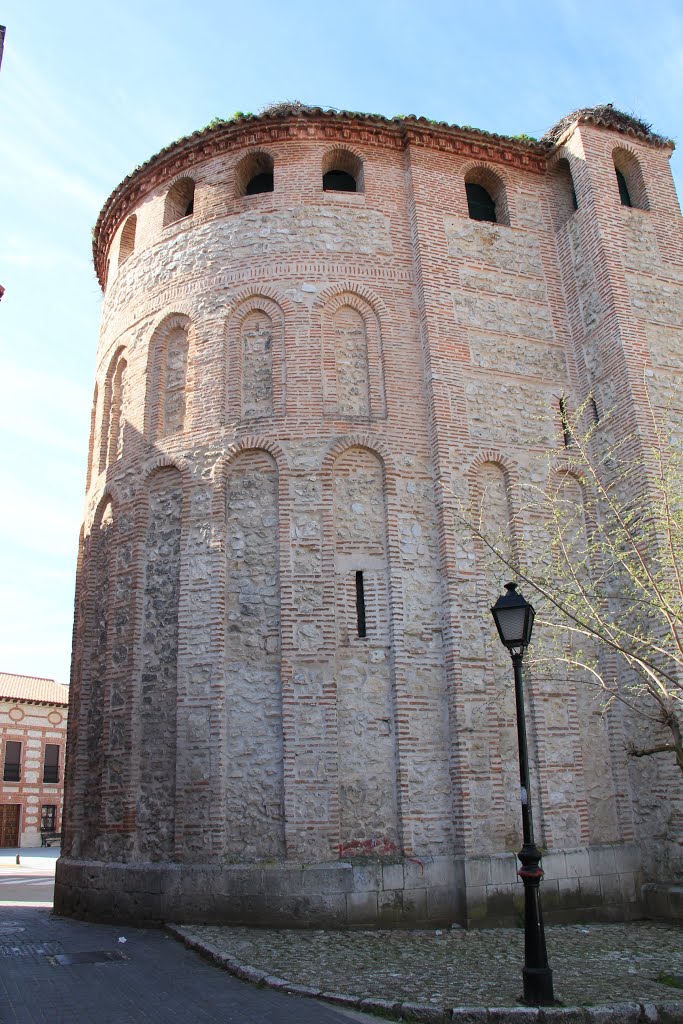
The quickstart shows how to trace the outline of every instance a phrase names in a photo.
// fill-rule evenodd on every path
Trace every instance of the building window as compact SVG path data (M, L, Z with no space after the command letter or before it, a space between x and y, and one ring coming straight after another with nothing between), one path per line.
M132 214L126 221L121 235L119 249L119 258L118 260L119 266L134 252L137 220L136 215Z
M195 182L190 178L183 178L176 182L169 190L165 199L163 224L165 226L192 215L194 211Z
M270 192L274 191L274 176L272 171L260 172L253 176L248 182L246 186L246 195L252 195Z
M274 192L274 162L271 155L261 150L247 154L239 163L236 169L236 188L238 196L247 196L270 192Z
M555 163L552 169L550 178L552 186L551 196L553 204L555 217L555 226L560 227L568 220L578 208L578 202L569 162L565 157Z
M364 576L364 572L359 570L355 572L356 594L357 634L359 638L367 638L366 614Z
M619 169L615 168L616 176L621 204L624 206L631 207L633 206L625 177Z
M640 164L634 154L618 147L613 152L614 167L620 201L623 206L646 210L650 208L646 187Z
M338 170L332 170L323 174L323 189L326 191L337 191L356 192L356 181L354 177L346 171Z
M41 823L40 827L41 831L56 831L56 815L57 809L56 805L42 805L41 812Z
M503 178L489 166L478 165L471 168L465 175L464 179L469 217L475 220L506 225L510 225L509 207L506 187Z
M59 782L59 762L60 748L58 744L46 744L44 756L43 782L54 784Z
M569 419L566 400L563 396L559 401L560 420L561 420L563 443L565 448L569 448L572 443L572 436L571 425Z
M359 157L346 149L335 149L326 154L322 166L322 183L324 191L353 192L363 192L363 164Z
M7 741L5 745L5 753L3 781L8 782L19 782L21 779L21 742L17 741Z
M496 223L497 219L495 202L487 190L481 185L474 183L466 183L466 191L468 206L469 217L476 220Z

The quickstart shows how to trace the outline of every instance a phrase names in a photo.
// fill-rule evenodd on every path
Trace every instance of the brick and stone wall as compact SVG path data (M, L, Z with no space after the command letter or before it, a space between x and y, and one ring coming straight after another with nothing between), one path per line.
M558 148L417 123L294 112L224 126L177 144L132 175L109 199L96 230L96 263L105 288L76 609L66 843L57 874L56 905L62 913L130 920L201 920L293 924L406 924L514 922L521 899L514 858L521 831L509 661L492 634L487 609L496 597L480 551L456 526L449 507L462 494L481 492L491 524L514 545L542 543L542 533L512 514L511 495L524 494L535 453L557 443L559 395L580 402L590 390L619 411L625 430L641 422L645 370L670 388L682 339L677 326L680 220L664 145L578 120ZM574 679L529 678L529 735L538 841L546 847L548 917L627 917L640 912L640 881L675 863L682 808L651 806L640 785L662 794L671 780L660 764L634 769L625 756L626 725L618 712L602 718ZM611 160L617 143L634 152L651 196L649 210L621 208ZM464 182L474 172L494 190L502 217L494 224L469 219ZM344 167L362 167L360 192L322 191L322 171L332 150L346 152ZM244 158L265 161L274 167L274 191L244 196ZM194 182L193 214L165 224L169 189L189 175ZM567 202L570 167L579 209Z

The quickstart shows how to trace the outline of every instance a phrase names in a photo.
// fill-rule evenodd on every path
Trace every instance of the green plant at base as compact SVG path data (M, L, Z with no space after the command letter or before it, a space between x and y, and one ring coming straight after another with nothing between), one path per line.
M659 983L675 989L683 989L683 975L674 975L663 973L654 978L653 980Z

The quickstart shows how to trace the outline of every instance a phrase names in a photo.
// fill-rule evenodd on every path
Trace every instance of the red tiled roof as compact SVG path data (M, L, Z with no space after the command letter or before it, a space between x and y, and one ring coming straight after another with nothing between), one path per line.
M38 703L53 704L64 706L68 704L69 687L52 679L41 678L0 672L0 699Z

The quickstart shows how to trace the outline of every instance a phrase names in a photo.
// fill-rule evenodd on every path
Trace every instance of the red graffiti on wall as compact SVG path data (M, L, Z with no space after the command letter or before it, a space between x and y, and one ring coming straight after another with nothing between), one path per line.
M374 856L394 856L400 853L399 847L389 838L385 837L381 838L362 840L354 840L349 843L339 843L339 857Z

